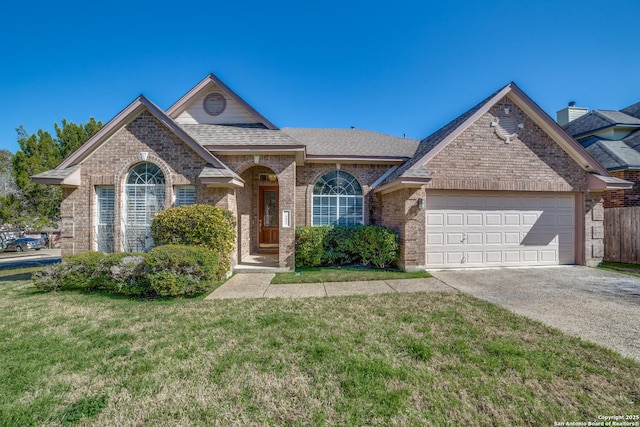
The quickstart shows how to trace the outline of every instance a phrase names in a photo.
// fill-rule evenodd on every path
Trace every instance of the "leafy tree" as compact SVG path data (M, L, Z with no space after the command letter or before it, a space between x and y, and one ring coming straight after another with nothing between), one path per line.
M53 169L98 131L103 125L92 117L86 124L76 124L63 119L61 127L55 122L56 139L47 131L40 130L36 133L29 135L22 125L17 130L20 149L11 159L12 173L16 184L21 194L19 198L21 204L19 225L36 228L46 225L54 225L60 218L61 191L59 187L32 183L30 176Z
M58 187L36 184L31 181L30 176L55 168L62 160L59 146L49 132L40 130L35 134L29 135L22 126L17 129L20 149L13 157L13 170L15 181L23 196L23 214L31 219L27 222L41 223L56 222L59 218L59 208L61 200L61 192Z
M102 126L102 122L98 121L97 122L92 116L86 124L76 124L72 122L67 122L65 118L62 121L62 128L56 122L54 125L60 150L61 157L64 159L77 149L92 136L99 131Z

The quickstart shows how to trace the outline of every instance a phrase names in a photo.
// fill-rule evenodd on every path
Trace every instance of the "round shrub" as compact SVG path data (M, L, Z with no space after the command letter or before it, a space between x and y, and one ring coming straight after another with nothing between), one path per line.
M219 272L219 254L203 247L182 245L162 245L154 248L145 255L149 283L151 288L159 296L190 296L202 293L210 289L213 283L224 278L224 273Z
M54 264L43 267L43 269L32 274L32 282L36 288L44 292L50 292L63 289L63 278L66 276L67 266L62 264Z
M174 244L199 246L207 248L219 255L218 266L218 274L225 275L230 269L230 256L235 247L236 237L236 222L232 212L209 205L198 204L194 205L170 208L160 212L153 218L151 226L152 237L157 244L162 245Z
M90 251L63 257L63 265L67 268L62 279L64 289L93 289L101 287L103 279L98 272L100 263L105 256L102 252Z
M399 256L399 234L393 230L380 226L367 226L365 227L357 227L353 238L354 242L357 246L358 253L364 265L373 265L379 268L383 268L391 266L395 264Z
M315 267L332 263L332 257L328 254L326 240L333 227L328 226L318 226L314 227L302 226L295 229L295 263L297 268L304 267Z
M103 257L98 266L97 273L101 281L99 287L119 294L134 296L144 296L150 294L149 284L146 273L145 262L145 257L143 253L120 252L109 254Z

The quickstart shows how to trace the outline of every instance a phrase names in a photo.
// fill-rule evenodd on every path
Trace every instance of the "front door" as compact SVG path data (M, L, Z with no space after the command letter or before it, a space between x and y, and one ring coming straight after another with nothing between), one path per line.
M259 197L259 248L263 250L270 250L277 251L279 246L279 208L278 201L279 195L277 186L260 186Z

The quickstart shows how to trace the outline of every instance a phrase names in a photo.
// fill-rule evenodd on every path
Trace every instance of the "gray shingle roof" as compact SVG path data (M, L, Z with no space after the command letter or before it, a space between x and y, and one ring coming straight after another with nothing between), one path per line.
M236 178L239 176L229 169L216 168L210 164L206 164L199 176L201 178L216 178L227 177L225 178L231 177Z
M623 125L640 126L640 119L620 111L608 110L592 110L592 111L583 116L564 125L563 128L571 135L575 137L597 130L618 125Z
M621 111L621 112L637 118L640 118L640 102L638 102L625 108L619 111Z
M71 167L62 169L54 169L37 174L32 176L32 178L51 179L62 179L66 178L78 169L80 168L80 165L76 165Z
M640 153L626 143L622 140L612 140L602 139L596 136L593 136L580 141L587 151L600 163L608 170L630 169L636 169L640 168Z
M182 124L181 127L193 138L199 142L203 146L209 145L224 146L254 145L265 146L271 145L276 146L297 146L301 144L279 130L275 130L245 127L203 124Z
M386 178L382 184L385 184L401 177L413 178L414 177L430 177L429 173L424 167L409 171L409 169L413 166L448 136L452 133L468 119L472 116L503 89L500 89L475 106L462 114L429 136L421 140L418 148L414 156L402 165Z
M625 143L636 150L640 151L640 130L636 130L623 139Z
M357 129L330 129L308 128L283 128L283 132L293 139L306 146L307 155L314 156L355 156L378 157L400 157L409 158L413 156L420 141Z
M601 110L594 110L594 113L599 115L609 120L612 124L625 125L640 125L640 119L629 115L619 111Z

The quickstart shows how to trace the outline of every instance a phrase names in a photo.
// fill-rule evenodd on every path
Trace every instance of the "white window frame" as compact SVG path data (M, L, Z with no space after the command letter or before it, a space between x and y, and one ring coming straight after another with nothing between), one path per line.
M104 186L95 186L96 196L96 240L97 250L106 253L110 253L114 252L115 212L115 186L111 185Z
M340 170L333 170L322 175L316 182L314 186L312 198L312 226L329 225L357 225L364 224L364 200L362 187L356 178L350 173Z
M166 191L164 174L158 166L152 163L144 162L132 167L126 179L124 197L125 195L125 222L124 243L126 251L135 252L147 251L153 247L153 241L151 235L151 221L155 215L165 208L165 197Z
M173 206L177 207L180 206L187 206L195 204L195 185L178 185L174 187L174 197Z

